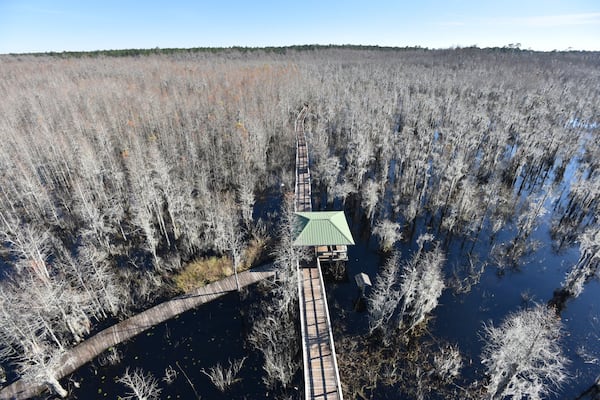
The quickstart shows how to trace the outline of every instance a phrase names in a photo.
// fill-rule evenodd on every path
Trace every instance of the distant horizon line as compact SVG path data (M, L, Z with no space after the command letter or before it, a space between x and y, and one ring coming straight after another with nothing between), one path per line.
M160 54L180 52L218 52L231 50L240 51L259 51L264 50L272 52L276 52L288 50L311 51L322 49L346 49L369 50L423 50L428 51L461 50L465 49L522 52L549 53L598 53L600 50L589 50L569 48L562 50L557 49L549 50L537 50L530 48L522 48L520 43L511 43L501 46L488 46L484 47L476 45L463 46L458 44L447 47L429 47L418 45L402 46L356 44L314 44L281 45L277 46L246 46L242 45L220 46L171 47L152 47L99 49L93 50L58 50L0 53L3 56L23 56L27 55L38 56L47 55L51 56L62 55L70 56L87 55L109 55L120 56Z

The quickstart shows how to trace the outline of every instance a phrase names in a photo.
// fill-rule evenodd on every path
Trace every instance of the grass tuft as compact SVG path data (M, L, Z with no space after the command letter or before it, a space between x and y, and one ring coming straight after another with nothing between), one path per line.
M268 242L267 238L256 236L251 239L248 244L244 251L243 255L243 259L239 269L239 271L244 271L249 269L258 265L263 261Z
M209 283L213 282L233 274L233 267L231 259L225 256L220 257L212 257L195 260L186 265L178 274L174 276L174 282L178 291L186 293L190 292Z
M233 273L233 262L229 256L211 257L203 258L192 261L186 265L172 278L177 291L184 293L188 293L198 288L232 275ZM243 253L242 260L239 267L238 272L244 271L256 266L264 261L265 251L268 241L265 237L255 236L249 242Z

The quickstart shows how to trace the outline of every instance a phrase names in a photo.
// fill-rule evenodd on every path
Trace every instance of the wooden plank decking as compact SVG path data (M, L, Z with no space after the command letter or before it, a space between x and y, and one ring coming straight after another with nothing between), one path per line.
M343 399L339 380L339 376L326 297L320 266L316 260L310 265L302 266L299 271L301 284L300 299L303 328L303 352L305 371L305 399L323 399L321 400Z
M114 325L100 332L66 352L62 358L61 366L54 375L59 379L70 374L111 347L131 338L154 326L200 305L211 301L232 292L236 291L235 277L232 275L221 280L207 285L187 294L162 303ZM0 399L26 399L37 395L44 390L44 385L36 385L31 382L26 382L21 379L0 390ZM238 273L240 287L244 287L275 275L272 265L269 265Z
M302 131L297 134L297 144L296 167L296 178L295 201L295 211L301 212L308 211L312 211L310 174L308 158L308 152L304 132Z
M319 260L316 258L306 264L298 265L299 280L298 285L302 336L305 391L305 400L343 400L330 319L325 290ZM296 172L295 211L312 211L308 153L302 121L306 112L306 107L297 118L295 127L297 139Z
M318 259L322 262L348 261L347 250L347 245L333 245L331 246L317 246L316 252Z

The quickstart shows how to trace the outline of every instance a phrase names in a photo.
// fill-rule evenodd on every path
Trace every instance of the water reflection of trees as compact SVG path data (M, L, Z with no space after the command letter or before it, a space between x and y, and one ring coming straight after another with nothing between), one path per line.
M570 268L566 276L559 289L555 290L554 295L549 304L557 308L559 312L565 308L566 304L569 299L577 298L584 291L584 285L592 279L599 277L600 253L600 231L596 229L589 229L579 236L579 242L580 256L578 262Z

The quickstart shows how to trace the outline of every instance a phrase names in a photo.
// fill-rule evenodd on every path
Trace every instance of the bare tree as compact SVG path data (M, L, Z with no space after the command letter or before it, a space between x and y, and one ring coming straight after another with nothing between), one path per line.
M233 199L229 197L222 199L217 198L215 206L216 208L212 228L214 235L214 244L218 251L223 252L229 252L232 259L237 289L239 292L240 288L238 278L238 269L242 261L243 250L245 246L244 233L240 224L238 213L238 208Z
M362 187L363 188L361 193L362 199L361 205L366 211L367 218L372 222L375 214L376 208L379 203L381 187L373 180L369 179Z
M19 362L22 373L22 378L26 381L31 381L32 384L36 384L39 382L43 382L55 393L63 398L67 396L68 392L60 383L56 374L57 369L61 367L63 362L62 356L64 352L48 343L40 341L29 343L34 346L28 353L24 353L23 357Z
M13 362L24 379L32 384L45 384L61 397L66 397L67 392L60 384L55 374L56 369L62 365L61 357L64 352L63 342L59 339L57 330L37 313L33 313L26 311L31 307L40 307L33 305L36 303L27 303L16 295L24 288L0 286L0 360Z
M161 389L159 388L157 379L153 377L151 373L145 373L140 369L136 368L132 373L128 367L127 367L123 376L122 376L116 381L126 386L130 391L122 398L126 400L155 400L160 398Z
M247 229L251 227L253 219L253 208L255 203L254 186L253 188L254 180L251 173L247 172L240 176L239 189L238 187L237 194L240 207L243 221Z
M201 372L209 378L219 391L224 392L233 384L242 380L236 377L242 368L246 357L241 359L233 361L229 360L229 367L223 367L219 362L215 366L209 367L208 371L201 369Z
M393 247L398 241L402 239L401 227L399 223L391 221L388 219L384 219L378 221L373 229L373 233L380 238L380 247L383 252L391 251Z
M389 342L392 317L397 313L396 319L398 328L406 332L411 330L424 321L427 315L437 306L439 298L445 286L443 281L442 268L446 258L437 244L431 251L424 251L425 243L432 240L433 236L427 234L421 236L417 239L418 249L411 259L403 264L400 270L399 255L395 253L388 259L378 275L368 300L369 322L369 329L371 334L378 330L384 332L384 344Z
M302 256L302 250L292 245L294 239L295 225L295 217L293 213L293 197L288 197L283 207L278 234L280 241L274 253L278 279L272 290L272 299L264 303L253 324L248 340L253 346L263 354L264 361L263 368L266 373L265 382L268 387L272 388L279 382L284 388L290 385L293 377L299 367L296 356L300 348L299 335L296 322L298 309L298 282L297 269L298 261Z
M559 340L561 336L561 323L553 310L537 304L534 308L519 311L508 315L500 326L496 327L491 324L484 325L484 337L485 343L481 358L487 369L488 382L486 386L487 395L491 399L501 399L505 397L539 399L559 388L567 380L566 367L568 362L563 354L559 344Z
M329 200L358 194L371 218L381 209L383 196L413 234L422 215L450 236L459 232L474 244L491 230L490 245L509 221L517 221L516 239L500 249L501 262L518 259L532 244L530 238L548 202L538 195L550 192L549 180L563 191L555 204L557 233L567 245L583 232L597 227L600 202L600 148L596 139L598 115L597 60L594 55L503 52L466 49L451 51L367 51L327 49L298 53L284 61L280 54L248 53L154 55L142 58L67 59L43 56L3 56L0 71L0 242L9 253L6 282L23 281L17 285L0 285L8 300L23 302L23 306L2 305L6 311L22 314L23 325L14 317L2 316L0 347L10 348L11 360L29 354L33 341L27 334L30 327L53 352L84 338L94 322L136 307L156 295L172 266L211 250L230 255L237 264L259 192L292 181L294 135L288 129L300 98L312 101L308 124L315 156L314 175L326 189ZM278 263L281 270L274 307L293 311L296 299L293 251L282 247ZM403 311L404 324L409 324L421 273L419 268L402 269L406 307ZM583 283L597 272L596 263L580 262L564 280L565 291L579 293ZM233 234L221 231L228 221L218 211L227 197L236 199L229 214L238 222ZM387 225L381 241L393 243L395 236ZM574 165L576 173L564 173ZM154 265L146 269L150 256Z
M51 273L49 269L48 259L51 253L50 239L51 235L49 229L42 226L31 224L17 224L18 217L9 218L8 216L1 219L4 221L4 227L0 228L0 240L11 245L11 252L15 255L17 259L27 261L20 264L19 271L25 269L33 273L41 280L47 282L50 280Z
M449 345L441 348L439 352L435 353L433 357L433 363L435 374L443 381L448 382L452 382L459 376L463 363L460 352L457 346L453 345Z
M437 244L431 251L424 251L423 247L426 241L432 240L432 235L422 235L417 239L418 247L417 251L408 262L404 265L400 274L400 284L399 293L401 297L398 319L398 327L405 331L410 331L423 321L429 313L437 306L439 298L445 286L442 271L442 267L445 261L445 256Z
M585 282L598 274L598 267L600 264L600 230L594 230L590 228L580 235L580 257L576 265L569 271L561 287L573 297L578 297L583 291Z
M529 251L532 246L528 239L538 224L541 217L547 213L544 203L549 194L547 191L545 194L535 198L531 197L526 199L517 221L518 230L516 235L510 243L506 247L506 253L500 257L506 259L511 265L516 265L523 254Z
M299 348L299 344L294 321L289 317L280 315L265 315L261 318L254 321L251 333L248 338L249 342L263 354L264 361L263 368L266 373L264 380L268 387L273 388L278 382L284 387L288 387L291 383L293 377L299 366L296 360L296 355Z
M553 297L549 302L549 306L555 307L559 313L563 311L567 301L571 298L576 298L583 292L585 284L599 274L600 256L600 231L595 228L589 228L579 236L580 248L580 256L578 262L568 271L560 288L554 291Z
M324 159L318 161L317 167L312 169L311 172L312 178L320 183L327 193L327 201L332 203L334 194L333 190L335 189L341 169L340 161L338 157L334 156L329 156ZM316 164L317 161L314 157L313 160Z
M375 283L371 290L367 300L367 305L369 321L369 330L371 334L378 330L382 331L384 335L384 342L388 342L391 321L395 311L401 298L399 291L396 287L398 279L399 259L398 253L394 252L387 260L376 277Z

